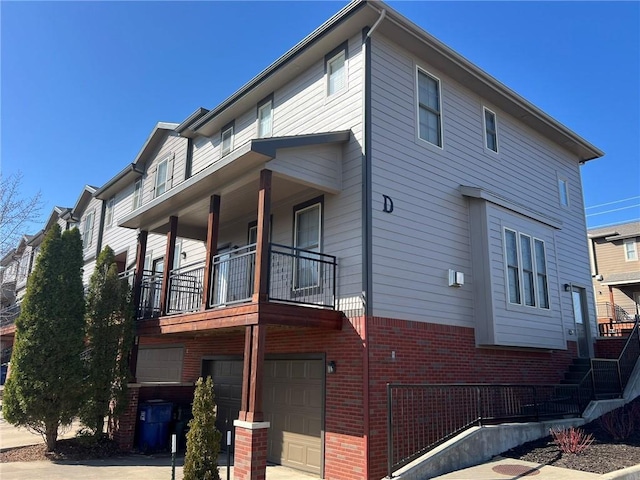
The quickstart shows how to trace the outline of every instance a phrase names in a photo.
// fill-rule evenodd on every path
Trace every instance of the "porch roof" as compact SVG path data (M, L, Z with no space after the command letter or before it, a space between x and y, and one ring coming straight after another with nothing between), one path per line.
M607 275L601 285L625 285L636 284L640 283L640 272L625 272L621 273L613 273Z
M200 212L208 210L208 200L211 195L227 193L251 182L257 178L256 173L267 162L276 157L276 151L281 149L343 143L349 140L350 131L342 131L259 139L253 139L236 149L228 155L213 163L194 175L170 189L164 194L154 199L118 220L118 225L122 227L152 231L156 233L167 233L169 216L179 216L186 213ZM188 226L179 226L178 236L194 238L202 238L202 232L194 230L190 232Z

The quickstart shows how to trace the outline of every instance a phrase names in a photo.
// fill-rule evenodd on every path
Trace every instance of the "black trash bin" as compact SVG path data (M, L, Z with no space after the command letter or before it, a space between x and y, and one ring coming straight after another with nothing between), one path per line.
M138 447L141 452L146 453L167 450L169 446L169 425L172 419L173 404L169 402L159 401L150 401L140 405L139 410L139 442Z

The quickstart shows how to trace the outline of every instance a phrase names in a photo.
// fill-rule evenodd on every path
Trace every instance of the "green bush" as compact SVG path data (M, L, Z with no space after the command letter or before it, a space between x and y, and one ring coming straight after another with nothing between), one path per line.
M220 448L221 433L215 428L216 414L213 390L213 383L210 376L204 381L199 377L194 394L193 411L193 418L189 422L189 429L186 439L187 446L183 471L185 480L220 480L217 462Z

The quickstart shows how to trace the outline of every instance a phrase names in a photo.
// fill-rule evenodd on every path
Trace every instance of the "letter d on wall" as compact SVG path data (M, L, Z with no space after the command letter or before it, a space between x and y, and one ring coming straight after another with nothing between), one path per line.
M392 213L394 209L394 206L393 201L389 196L385 195L383 195L384 204L383 207L383 211L386 213Z

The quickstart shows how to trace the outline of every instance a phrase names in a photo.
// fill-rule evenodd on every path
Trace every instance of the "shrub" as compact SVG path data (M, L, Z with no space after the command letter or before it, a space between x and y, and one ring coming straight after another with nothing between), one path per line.
M193 410L193 417L189 422L189 430L187 434L187 448L184 463L184 480L220 480L217 462L220 449L221 434L215 427L216 416L213 389L213 383L210 376L205 382L200 377L197 382L194 394Z
M554 443L558 446L562 453L566 453L579 454L583 452L593 443L594 439L592 434L586 434L583 430L572 427L568 428L550 429L550 433L553 438Z
M628 439L640 426L640 403L634 402L607 413L598 419L599 426L615 441L623 441Z

